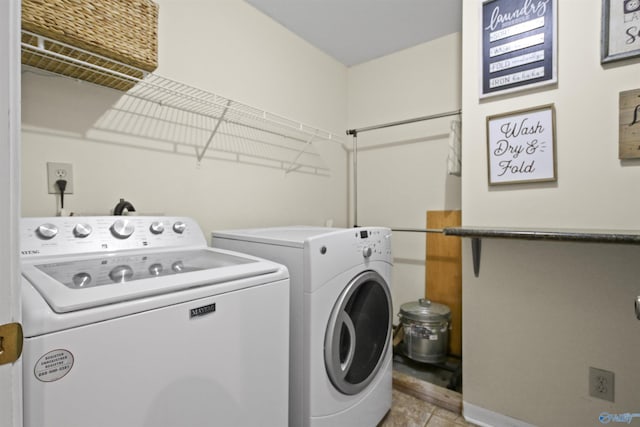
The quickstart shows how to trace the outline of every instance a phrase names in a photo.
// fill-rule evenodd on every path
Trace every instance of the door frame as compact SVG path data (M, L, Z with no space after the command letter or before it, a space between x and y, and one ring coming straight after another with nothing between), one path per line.
M0 139L0 214L0 227L7 238L0 239L0 324L15 322L21 322L20 264L19 247L20 191L20 155L21 101L20 28L21 0L2 0L0 6L0 58L8 58L0 66ZM21 360L14 363L0 366L0 412L3 418L1 424L14 427L22 427L22 377Z

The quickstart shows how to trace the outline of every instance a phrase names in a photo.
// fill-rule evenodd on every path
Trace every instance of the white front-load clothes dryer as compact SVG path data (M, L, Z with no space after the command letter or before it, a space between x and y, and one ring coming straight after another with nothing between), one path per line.
M286 266L290 274L290 318L289 427L375 427L391 407L392 379L391 327L392 310L390 289L392 262L390 229L378 227L352 228L348 229L299 226L212 232L212 246L219 248L233 250L272 260Z

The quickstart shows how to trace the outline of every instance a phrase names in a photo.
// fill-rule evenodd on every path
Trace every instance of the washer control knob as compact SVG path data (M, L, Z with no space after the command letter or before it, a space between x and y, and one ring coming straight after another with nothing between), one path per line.
M52 238L56 236L58 232L58 227L53 224L49 223L45 223L37 227L36 232L39 238L46 240L52 239Z
M114 283L125 283L133 277L133 270L130 266L126 265L118 265L109 272L109 276Z
M373 253L372 248L368 246L364 246L362 250L363 257L365 258L369 258L372 254Z
M76 288L88 287L91 283L92 279L90 274L85 272L82 272L75 274L72 279L73 286Z
M151 275L154 276L158 276L162 273L163 269L163 268L162 264L158 263L155 263L151 265L148 270Z
M84 238L88 236L92 233L92 228L89 224L85 223L80 223L74 226L73 232L74 236L78 238Z
M114 222L110 228L112 233L116 238L125 239L131 236L135 230L135 226L131 221L127 220L123 220L119 219Z
M158 221L154 221L150 226L150 229L151 233L156 234L162 234L164 231L164 226L162 222Z
M186 227L186 225L185 223L181 221L177 221L177 222L173 224L173 229L176 233L181 234L185 231Z

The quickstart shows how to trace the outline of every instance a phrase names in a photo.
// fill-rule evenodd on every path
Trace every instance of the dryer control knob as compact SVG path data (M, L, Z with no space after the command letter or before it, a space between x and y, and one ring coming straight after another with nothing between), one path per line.
M173 224L173 229L176 233L181 234L185 231L186 227L186 225L184 222L180 221L177 222Z
M111 227L111 231L114 236L121 239L125 239L131 236L135 230L135 226L131 221L127 220L121 220L119 219L114 222Z
M154 221L150 226L150 231L154 234L162 234L164 231L164 226L162 222L158 221Z
M90 235L92 231L92 227L88 224L84 223L80 223L74 226L73 233L77 238L84 238Z
M58 232L58 228L53 224L49 223L45 223L37 227L36 232L39 238L43 239L48 240L56 236Z
M363 257L368 258L372 255L373 252L371 247L367 246L365 246L362 251Z

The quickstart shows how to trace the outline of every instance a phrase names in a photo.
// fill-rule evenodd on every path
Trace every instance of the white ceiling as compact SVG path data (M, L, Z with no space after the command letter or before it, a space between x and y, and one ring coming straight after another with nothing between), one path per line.
M461 31L461 10L462 0L245 0L250 4L308 42L347 66L355 65L411 47L449 34Z

